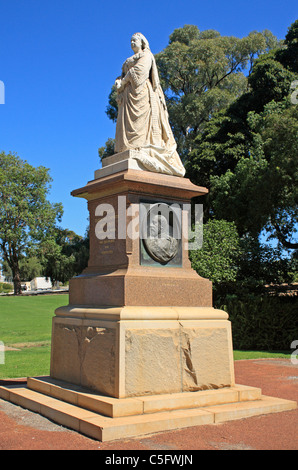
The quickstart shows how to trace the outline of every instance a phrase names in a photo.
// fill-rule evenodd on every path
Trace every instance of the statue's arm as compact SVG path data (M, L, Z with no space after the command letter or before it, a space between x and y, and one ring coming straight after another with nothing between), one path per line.
M150 69L151 69L152 62L151 53L144 53L138 60L135 65L131 67L124 77L121 79L117 79L115 83L118 92L122 92L126 84L130 82L134 85L135 88L143 84L149 76Z

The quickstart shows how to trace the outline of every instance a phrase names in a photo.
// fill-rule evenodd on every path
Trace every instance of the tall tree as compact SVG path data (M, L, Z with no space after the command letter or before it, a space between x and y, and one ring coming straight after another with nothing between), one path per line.
M297 217L297 136L297 106L292 103L290 97L292 92L291 85L298 77L294 72L296 58L293 54L294 46L288 50L289 41L285 41L285 45L259 57L255 62L248 78L249 90L232 103L227 109L213 115L201 134L197 136L193 143L193 149L186 164L187 168L187 175L193 182L206 185L210 190L205 206L205 217L224 218L235 223L240 234L249 233L256 237L264 228L279 240L285 248L296 248L296 243L293 239ZM289 29L288 36L292 38L291 43L296 44L293 37L297 33L296 22ZM288 57L285 66L278 60L284 57Z
M50 278L53 284L59 281L65 283L72 277L82 272L87 265L89 257L89 238L87 233L85 237L79 236L72 231L67 229L56 228L51 237L49 237L41 244L40 251L41 261L43 265L43 271L44 275Z
M49 175L49 170L43 166L35 167L22 160L15 154L1 152L0 158L0 249L12 272L14 285L14 293L17 295L21 293L20 260L34 245L40 242L48 235L49 235L55 226L56 220L60 219L63 211L62 204L52 204L47 200L51 179Z
M282 65L290 70L295 73L298 73L298 20L296 20L289 28L284 41L284 46L281 50L277 52L276 58Z
M23 257L19 260L20 276L21 281L29 281L37 277L42 276L43 272L43 268L37 256L27 256ZM3 263L3 272L8 279L12 279L13 277L11 269L5 260Z
M298 168L297 164L298 144L298 109L287 101L279 103L272 102L267 105L262 113L249 113L248 121L252 135L252 142L250 146L250 155L246 157L241 157L234 166L221 174L210 176L211 203L212 212L215 217L222 217L227 220L235 222L238 230L241 235L248 233L257 237L263 229L278 239L285 249L297 248L297 244L293 238L295 234L298 220Z

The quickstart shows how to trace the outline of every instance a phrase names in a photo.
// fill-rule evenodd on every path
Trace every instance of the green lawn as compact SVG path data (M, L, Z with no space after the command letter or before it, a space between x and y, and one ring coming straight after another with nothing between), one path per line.
M50 341L51 337L51 329L52 319L56 308L68 304L68 294L59 294L55 295L29 295L17 297L18 296L0 296L0 339L4 344L8 346L19 343L25 343L45 341Z
M234 360L254 359L267 358L290 358L291 354L283 352L275 351L268 351L270 352L262 351L244 351L234 350Z
M53 295L25 296L18 297L10 296L0 296L0 340L6 346L18 349L5 351L4 364L0 364L0 378L12 378L42 375L48 375L50 371L50 347L52 319L56 308L68 304L68 294ZM290 358L290 354L285 354L281 352L239 351L234 351L234 360L279 357Z
M8 347L12 347L19 350L5 351L5 363L0 365L0 378L8 378L24 377L38 375L45 375L49 374L50 368L50 348L52 321L55 309L61 306L68 304L68 294L24 296L19 297L11 296L0 296L0 340Z
M49 345L38 347L24 348L19 351L5 351L5 365L0 364L0 379L7 378L20 378L32 376L49 375L50 371L50 343Z

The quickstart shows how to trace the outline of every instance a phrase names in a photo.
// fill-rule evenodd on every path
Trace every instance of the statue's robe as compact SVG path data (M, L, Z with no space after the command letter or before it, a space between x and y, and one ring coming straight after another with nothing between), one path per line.
M160 85L154 56L148 48L125 60L122 70L122 76L125 80L126 84L122 92L118 94L118 115L116 129L115 153L131 149L137 150L134 158L140 161L145 168L151 171L169 174L177 176L184 176L185 171L176 149L176 143L169 124L168 115L164 95Z

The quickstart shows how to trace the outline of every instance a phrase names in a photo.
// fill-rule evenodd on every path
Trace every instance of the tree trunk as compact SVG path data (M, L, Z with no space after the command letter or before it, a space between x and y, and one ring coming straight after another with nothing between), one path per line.
M11 269L14 287L14 295L20 295L22 291L21 288L21 282L19 266L18 258L16 254L16 250L9 243L9 245L8 249L4 241L0 247L2 249L5 261L6 261L10 269Z
M13 277L14 291L14 295L19 295L22 293L21 286L20 273L18 267L16 268L18 269L13 270Z

